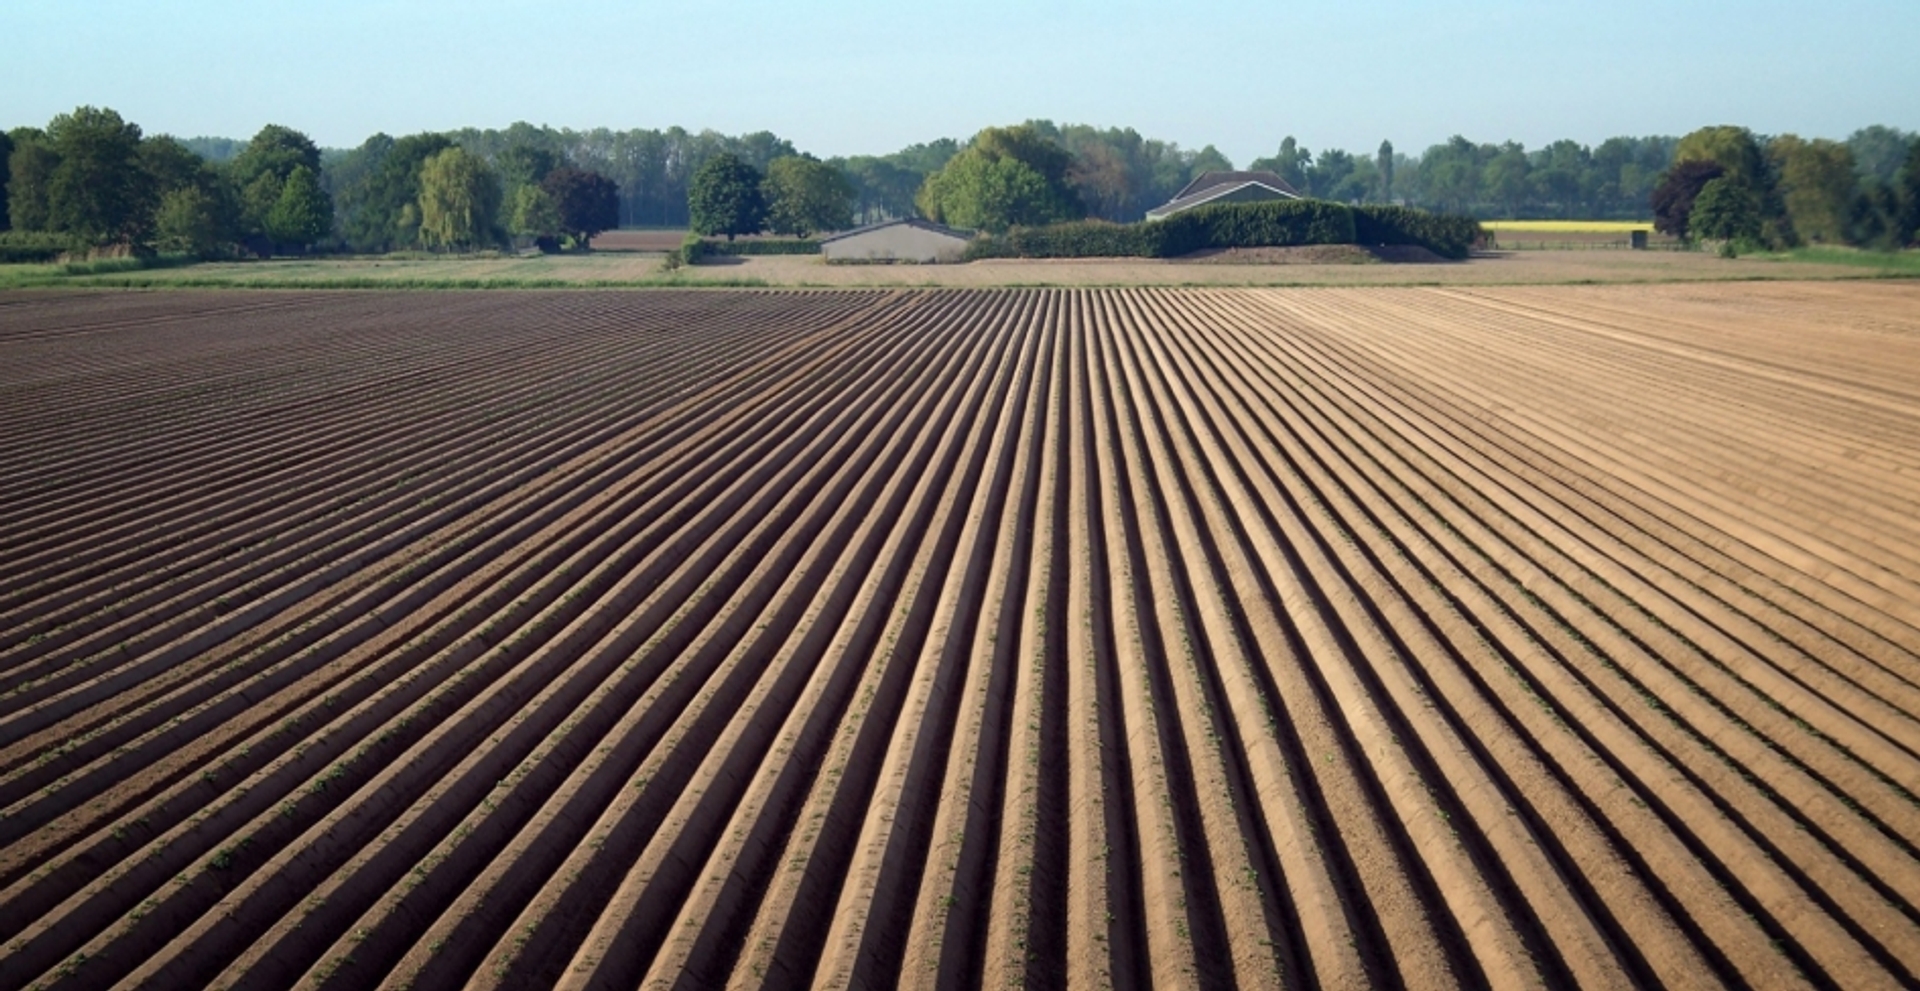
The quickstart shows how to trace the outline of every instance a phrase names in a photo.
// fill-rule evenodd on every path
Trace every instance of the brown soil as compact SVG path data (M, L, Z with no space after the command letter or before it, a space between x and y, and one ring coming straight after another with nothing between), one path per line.
M0 294L0 903L0 986L913 986L1906 987L1920 980L1920 492L1920 291L1905 283L1712 286L752 292Z
M666 252L679 247L686 235L686 230L624 229L603 232L592 239L591 245L595 252Z

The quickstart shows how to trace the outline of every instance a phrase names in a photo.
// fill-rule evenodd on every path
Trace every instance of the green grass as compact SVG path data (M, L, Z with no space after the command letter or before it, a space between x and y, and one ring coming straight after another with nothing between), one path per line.
M1745 256L1770 260L1827 264L1872 269L1878 274L1889 277L1920 276L1920 250L1908 250L1896 252L1882 252L1843 247L1819 246L1793 249L1785 252Z
M455 258L403 254L376 258L281 259L269 261L198 263L186 258L116 259L74 264L24 264L0 266L0 288L76 288L191 289L216 288L271 289L513 289L679 287L755 288L768 285L767 281L752 277L716 278L662 270L656 262L631 255L554 257L468 256Z

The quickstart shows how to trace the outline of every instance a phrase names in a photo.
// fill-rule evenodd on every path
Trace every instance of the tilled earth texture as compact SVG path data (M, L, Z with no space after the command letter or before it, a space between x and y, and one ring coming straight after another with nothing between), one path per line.
M1914 987L1920 963L1920 286L1789 284L1640 287L752 292L32 294L0 295L0 987L506 987Z

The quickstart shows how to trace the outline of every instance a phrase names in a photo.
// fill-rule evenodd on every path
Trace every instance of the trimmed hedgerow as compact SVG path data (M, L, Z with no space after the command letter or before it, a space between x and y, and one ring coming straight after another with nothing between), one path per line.
M811 239L767 239L731 241L711 240L705 242L703 253L707 255L792 255L819 254L819 242Z
M1205 249L1356 243L1352 210L1341 204L1326 201L1302 199L1255 203L1202 206L1147 225L1158 239L1157 256L1171 257Z
M1365 205L1353 209L1358 244L1366 245L1411 245L1423 247L1443 257L1454 259L1465 259L1474 245L1484 239L1485 233L1477 220L1464 216L1434 213L1406 207L1383 205Z
M1001 258L1174 257L1201 250L1243 247L1278 247L1325 244L1416 245L1448 258L1466 258L1470 248L1485 235L1474 219L1393 206L1350 206L1316 199L1202 206L1164 220L1137 224L1118 224L1095 220L1012 229L1002 235L979 238L967 247L966 259Z
M718 256L773 255L807 255L820 253L819 241L809 239L765 239L729 241L703 238L690 233L683 241L680 247L669 254L678 259L676 264L695 264L704 258Z
M1033 227L1015 227L998 236L978 238L969 244L964 257L968 260L988 258L1157 257L1158 239L1152 236L1144 224L1123 225L1105 221L1088 220Z

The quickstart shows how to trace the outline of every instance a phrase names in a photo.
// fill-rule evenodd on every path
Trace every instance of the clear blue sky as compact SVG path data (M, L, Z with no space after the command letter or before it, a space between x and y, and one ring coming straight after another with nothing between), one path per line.
M1592 144L1615 134L1679 133L1716 122L1837 139L1870 122L1920 130L1920 0L1524 2L1089 2L811 3L794 0L514 3L491 0L267 0L9 0L0 7L0 127L37 124L81 104L110 106L152 133L246 137L269 121L302 129L324 146L352 147L369 135L528 122L574 127L771 130L818 155L882 153L919 141L1032 118L1122 126L1192 147L1213 143L1241 165L1293 134L1307 147L1371 151L1384 136L1409 153L1461 132L1477 141L1519 140L1531 148L1563 136Z

